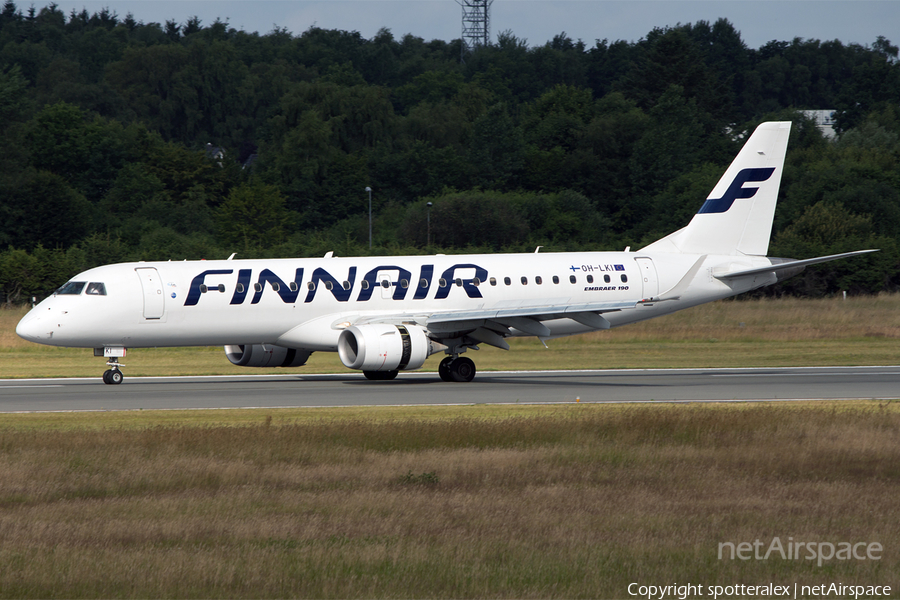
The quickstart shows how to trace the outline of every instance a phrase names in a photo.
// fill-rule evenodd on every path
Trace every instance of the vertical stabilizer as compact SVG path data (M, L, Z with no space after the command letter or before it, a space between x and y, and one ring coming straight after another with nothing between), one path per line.
M731 255L754 255L765 256L767 252L784 163L791 122L767 122L758 126L697 213L686 227L642 249L690 254Z

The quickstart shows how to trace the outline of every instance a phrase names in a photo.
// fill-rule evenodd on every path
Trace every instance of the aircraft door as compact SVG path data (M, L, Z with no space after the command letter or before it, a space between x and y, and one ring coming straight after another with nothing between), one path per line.
M651 299L656 298L659 294L659 288L657 272L651 258L642 257L635 259L640 269L642 284L642 299Z
M141 282L143 293L143 314L145 319L152 320L157 320L163 318L165 307L165 297L160 276L156 268L135 268Z

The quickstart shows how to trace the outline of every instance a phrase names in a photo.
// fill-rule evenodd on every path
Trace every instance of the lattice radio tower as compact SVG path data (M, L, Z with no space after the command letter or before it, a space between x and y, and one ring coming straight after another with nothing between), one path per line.
M490 45L490 7L494 0L456 0L462 8L462 43L461 58L464 62L465 55L476 47Z

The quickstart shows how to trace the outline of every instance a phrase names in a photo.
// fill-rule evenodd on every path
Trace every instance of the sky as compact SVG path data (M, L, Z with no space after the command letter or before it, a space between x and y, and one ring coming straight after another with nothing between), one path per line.
M654 28L726 18L731 22L749 48L759 48L771 40L790 41L796 37L870 45L881 35L897 46L900 41L900 0L494 0L491 10L490 36L495 42L500 32L509 31L532 47L542 45L564 31L573 40L581 39L591 46L597 40L637 42ZM67 14L84 9L91 13L107 8L122 17L131 12L137 21L164 23L170 19L182 24L193 16L199 17L202 25L209 25L218 18L237 29L264 34L278 27L298 35L312 26L358 32L369 40L383 27L390 29L397 40L410 33L427 41L438 39L449 41L461 37L461 8L456 0L62 0L55 0L60 9ZM30 5L21 0L16 5L24 11ZM49 2L33 2L38 10Z

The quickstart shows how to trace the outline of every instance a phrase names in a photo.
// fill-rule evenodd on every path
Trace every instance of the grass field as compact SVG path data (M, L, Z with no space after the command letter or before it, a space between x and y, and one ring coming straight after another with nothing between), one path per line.
M900 402L826 402L792 404L491 406L20 414L0 414L0 598L268 598L629 598L628 585L702 585L705 599L714 585L890 585L889 597L900 597ZM536 342L516 340L510 353L486 349L474 356L480 369L898 364L900 295L842 300L721 302L620 329L550 342L549 352ZM20 341L13 332L21 311L0 310L0 377L99 375L103 363L88 351L46 348ZM232 367L219 348L130 351L127 374L266 372ZM720 545L760 542L764 551L777 539L783 544L881 544L880 559L786 559L775 553L768 560L719 558ZM305 372L344 371L335 355L316 354Z
M467 598L628 598L628 584L777 585L891 585L896 598L900 577L900 525L896 506L900 490L900 403L857 402L743 406L721 405L406 408L0 415L0 598L156 597ZM719 544L762 541L767 548L776 536L783 542L882 544L881 560L793 560L774 555L767 560L718 559Z
M689 309L672 315L616 329L549 341L549 351L533 338L512 340L509 353L489 347L470 354L480 370L689 367L860 365L897 364L900 359L900 294L880 296L807 300L791 299L717 302ZM0 310L0 378L71 376L97 376L105 369L103 360L93 357L91 349L64 349L41 346L20 340L13 331L24 310ZM198 375L285 372L237 367L228 362L221 347L207 348L134 349L124 361L126 376L155 375ZM335 353L314 353L308 364L296 372L345 372ZM424 369L436 370L441 354L429 358Z

